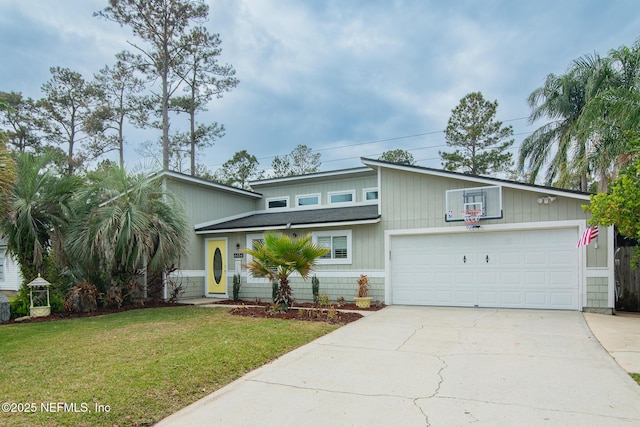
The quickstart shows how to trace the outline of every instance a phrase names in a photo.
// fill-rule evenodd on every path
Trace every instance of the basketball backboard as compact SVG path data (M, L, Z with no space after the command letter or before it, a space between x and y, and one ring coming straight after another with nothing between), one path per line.
M502 218L502 186L489 186L485 187L466 188L446 191L446 201L445 222L464 221L463 211L472 210L481 210L480 219L489 219Z

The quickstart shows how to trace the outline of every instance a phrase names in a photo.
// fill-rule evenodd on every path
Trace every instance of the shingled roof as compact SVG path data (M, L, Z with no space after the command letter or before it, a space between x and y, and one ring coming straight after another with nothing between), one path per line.
M247 216L197 228L196 233L249 230L260 230L284 228L304 228L321 225L366 222L370 223L379 221L378 204L370 205L345 207L337 208L286 210L275 212L263 212L251 214Z

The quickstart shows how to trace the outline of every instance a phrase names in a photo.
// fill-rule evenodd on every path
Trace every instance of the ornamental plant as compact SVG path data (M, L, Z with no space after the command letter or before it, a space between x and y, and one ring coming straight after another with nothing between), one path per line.
M361 274L360 277L357 282L359 287L358 290L357 297L367 297L367 295L369 288L368 282L368 278L365 274Z
M312 289L313 299L314 303L317 303L319 298L319 279L314 275L311 282L312 282Z
M254 276L267 278L272 282L278 282L277 294L274 302L278 307L279 311L287 311L292 304L292 292L289 282L289 276L296 271L303 279L307 279L314 267L317 259L329 252L327 248L311 242L311 234L299 238L295 238L279 233L271 233L264 235L264 242L257 242L253 248L243 250L254 259L246 265L248 269Z
M239 297L239 293L241 286L241 276L238 274L234 274L233 279L233 301L238 301Z

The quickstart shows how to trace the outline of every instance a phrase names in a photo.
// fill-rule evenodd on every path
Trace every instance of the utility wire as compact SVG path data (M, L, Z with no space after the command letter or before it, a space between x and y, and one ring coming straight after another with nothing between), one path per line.
M333 147L323 148L312 151L316 152L321 152L354 147L378 143L385 142L394 141L413 138L444 133L444 129L437 131L432 131L383 139L340 145ZM405 150L410 152L414 151L437 148L446 146L446 143L425 147L421 147ZM348 160L357 159L363 156L356 156L337 159L325 160L321 162L326 163ZM528 117L520 117L501 121L504 123L528 119ZM257 160L267 160L275 158L278 155L259 157ZM515 136L531 134L533 132L524 132L512 135ZM222 163L218 164L210 165L208 166L215 167L222 166ZM378 156L383 153L375 153L368 156ZM440 157L435 158L423 159L419 161L428 160L434 160ZM286 155L286 153L280 155Z

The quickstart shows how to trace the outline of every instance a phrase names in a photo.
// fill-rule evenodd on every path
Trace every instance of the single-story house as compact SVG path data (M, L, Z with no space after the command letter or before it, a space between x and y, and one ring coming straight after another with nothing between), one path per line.
M246 270L248 256L241 252L272 230L295 236L311 234L314 241L329 248L330 252L318 261L315 274L320 281L320 292L335 301L339 296L351 301L356 293L358 276L367 274L370 284L370 296L386 304L579 310L612 313L614 305L614 287L613 228L601 228L598 237L589 246L576 246L587 225L587 216L582 207L590 201L586 193L493 178L362 158L363 167L295 176L251 181L252 192L166 171L157 175L183 201L194 229L188 254L170 280L183 284L186 297L229 297L233 274L241 274L241 299L270 301L271 285L264 279L252 277ZM312 299L311 282L293 277L294 298L304 302ZM466 225L466 221L479 217L476 226Z

